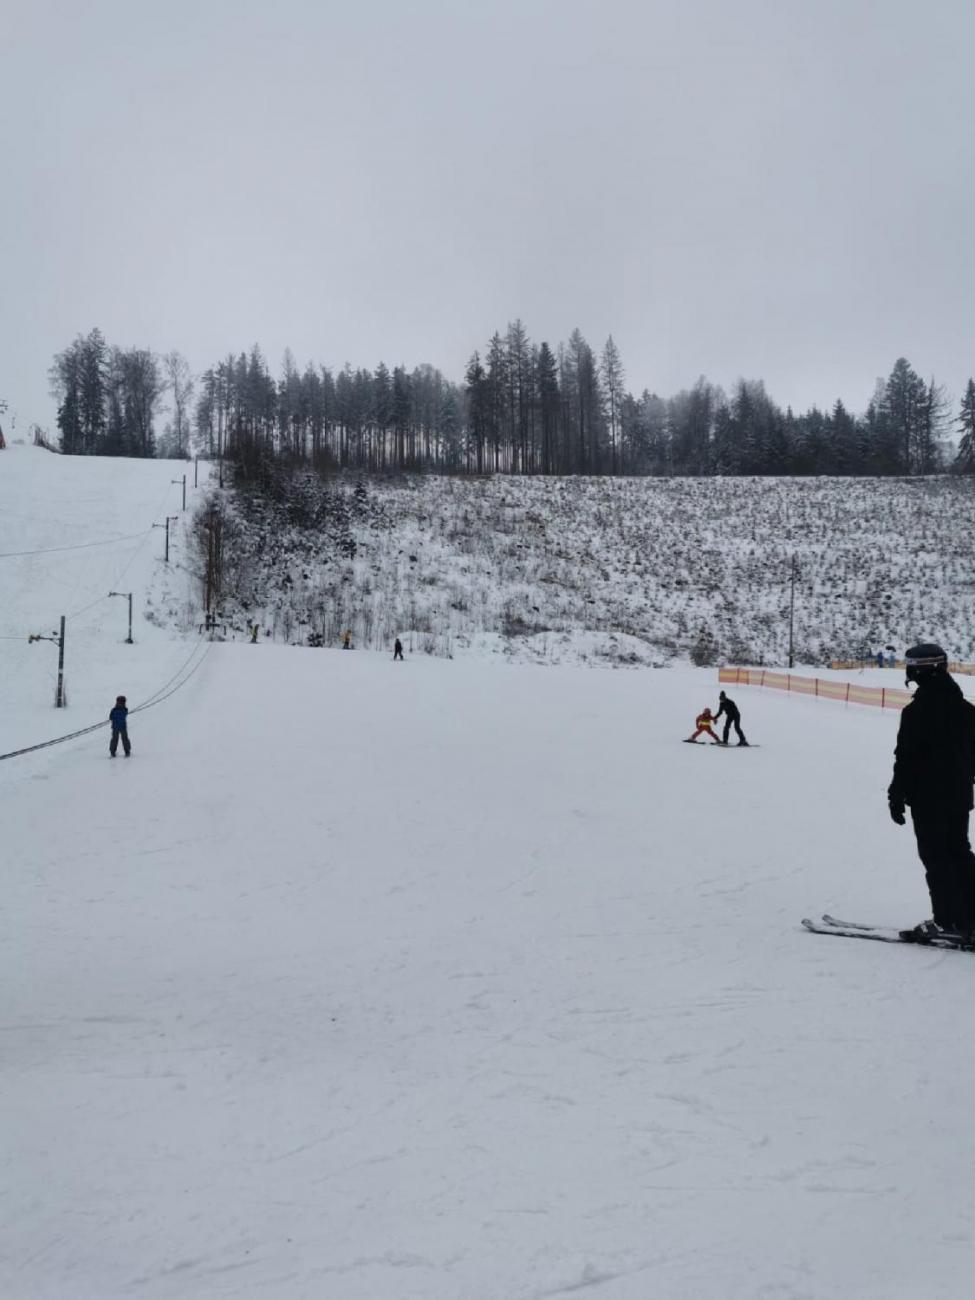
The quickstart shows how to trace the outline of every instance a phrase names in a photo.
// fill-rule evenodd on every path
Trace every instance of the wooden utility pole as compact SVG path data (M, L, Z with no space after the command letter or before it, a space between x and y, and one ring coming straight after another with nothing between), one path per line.
M217 618L215 607L220 598L222 558L221 549L221 518L219 512L211 505L207 512L204 525L207 535L207 554L204 597L205 609L205 627L209 630L215 626Z
M796 560L794 552L791 559L790 582L790 610L789 633L789 656L788 665L790 669L794 666L794 624L795 602Z

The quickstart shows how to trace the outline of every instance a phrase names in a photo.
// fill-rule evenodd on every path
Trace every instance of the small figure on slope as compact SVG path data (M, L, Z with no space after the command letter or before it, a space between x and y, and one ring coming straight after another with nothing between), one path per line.
M913 699L902 710L896 745L893 775L888 791L889 813L896 824L905 825L905 807L910 806L919 856L924 867L933 911L933 921L922 922L912 933L922 938L944 931L970 936L975 926L975 859L968 838L969 815L973 805L973 782L975 778L975 706L969 703L947 671L947 656L939 645L923 643L906 651L906 683L917 683Z
M703 733L707 734L715 744L722 744L718 737L712 729L714 718L709 708L706 707L698 716L696 720L696 729L692 736L687 739L686 743L697 743L697 737Z
M740 725L740 712L734 701L727 697L723 690L719 694L719 709L714 716L715 724L723 714L725 718L722 739L722 743L727 745L732 725L738 737L738 746L747 746L748 744Z
M352 648L352 630L346 630L343 635L342 640L342 648L348 650Z
M125 757L129 757L131 753L131 746L127 731L127 712L126 699L125 695L118 695L115 705L111 710L109 715L112 731L109 750L111 758L115 758L119 742L121 738Z
M400 639L397 637L394 643L394 654L393 658L395 662L397 660L404 661L403 651L403 647Z

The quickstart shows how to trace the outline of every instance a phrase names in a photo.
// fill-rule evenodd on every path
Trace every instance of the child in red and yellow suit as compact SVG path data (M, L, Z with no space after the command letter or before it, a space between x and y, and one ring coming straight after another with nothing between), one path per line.
M721 744L720 740L712 729L712 724L714 719L710 709L706 707L698 716L696 720L696 729L692 736L687 740L692 743L696 743L698 736L703 733L707 734L717 744Z

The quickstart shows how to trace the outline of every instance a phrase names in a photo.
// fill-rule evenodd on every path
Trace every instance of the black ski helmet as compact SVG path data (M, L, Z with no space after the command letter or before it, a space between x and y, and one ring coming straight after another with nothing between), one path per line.
M906 684L913 682L920 684L937 676L947 675L947 654L941 647L933 643L921 643L908 649L906 653Z

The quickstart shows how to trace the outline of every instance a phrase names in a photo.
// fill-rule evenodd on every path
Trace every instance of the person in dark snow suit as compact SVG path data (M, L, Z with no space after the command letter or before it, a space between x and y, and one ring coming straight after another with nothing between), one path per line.
M397 636L394 643L394 661L397 660L403 661L404 660L402 643Z
M939 646L925 643L907 651L907 681L918 683L913 699L902 710L895 751L893 776L888 791L889 813L896 824L905 825L905 808L910 807L920 860L925 868L935 927L969 935L975 927L975 857L969 844L969 815L973 805L973 783L975 779L975 706L969 703L947 671L947 656ZM922 922L917 932L932 933L932 922Z
M749 745L740 726L740 712L734 701L728 698L722 690L719 694L719 708L714 717L715 723L722 715L726 716L723 730L722 743L727 745L732 725L738 737L738 745Z
M126 697L121 695L117 697L116 702L109 715L112 731L109 750L111 757L116 757L119 742L121 738L125 757L131 756L131 746L127 731L127 714Z

